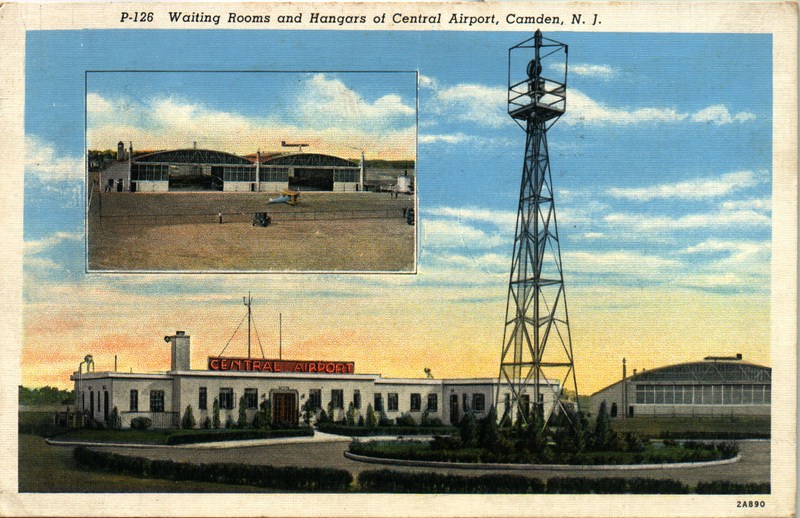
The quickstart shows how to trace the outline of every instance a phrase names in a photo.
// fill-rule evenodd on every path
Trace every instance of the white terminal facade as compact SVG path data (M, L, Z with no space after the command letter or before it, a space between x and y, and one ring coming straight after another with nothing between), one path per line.
M207 370L191 370L190 337L179 330L175 335L164 337L171 345L171 369L163 373L128 373L112 371L75 372L70 378L75 384L78 411L98 421L106 421L116 407L123 428L130 427L131 420L137 417L150 417L155 428L176 428L189 405L199 426L212 414L214 401L218 400L222 426L229 420L236 422L239 415L240 398L244 397L248 421L252 421L262 401L269 399L273 420L296 424L302 419L302 409L308 400L315 413L333 406L333 420L342 420L351 402L359 415L365 418L368 405L392 420L403 415L410 415L419 425L424 413L447 424L459 422L466 411L479 418L487 415L494 403L499 384L496 378L439 379L385 378L378 374L357 374L351 362L277 360L210 357ZM558 381L542 382L539 390L546 410L553 408L560 389ZM497 411L500 417L510 405L510 393L501 386Z

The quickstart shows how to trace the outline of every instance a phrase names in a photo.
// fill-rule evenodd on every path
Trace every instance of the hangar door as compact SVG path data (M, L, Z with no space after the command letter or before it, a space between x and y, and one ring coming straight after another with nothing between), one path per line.
M333 169L323 168L295 168L293 175L289 177L289 187L291 190L304 191L333 191Z

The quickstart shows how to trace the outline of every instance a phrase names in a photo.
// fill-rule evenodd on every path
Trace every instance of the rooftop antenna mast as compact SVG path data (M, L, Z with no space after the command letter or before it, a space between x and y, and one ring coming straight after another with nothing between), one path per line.
M247 343L247 355L248 359L251 358L251 307L252 301L251 294L252 293L248 292L248 296L243 298L243 302L247 309L248 328Z
M504 334L495 406L499 403L500 390L505 387L511 395L507 400L503 420L521 421L527 425L538 416L545 425L553 414L563 410L569 419L563 400L565 384L573 386L577 399L577 390L554 200L554 193L547 144L547 130L565 113L568 45L543 37L538 29L534 36L509 49L508 88L508 113L526 133L526 141L513 252L509 280Z

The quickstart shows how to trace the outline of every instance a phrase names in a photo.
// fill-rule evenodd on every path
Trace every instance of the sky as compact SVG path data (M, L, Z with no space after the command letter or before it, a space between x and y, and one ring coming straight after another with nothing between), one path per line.
M497 377L525 136L506 112L508 48L532 35L523 32L175 31L28 31L26 43L23 385L70 387L68 378L85 354L94 354L97 370L111 369L116 354L120 370L138 372L169 369L169 351L162 338L180 328L192 336L193 368L203 369L206 356L219 354L245 312L240 298L251 290L258 335L267 357L277 355L279 312L282 316L284 357L355 361L357 372L420 378L428 366L435 377ZM569 46L567 113L547 132L578 386L587 395L620 378L622 357L633 370L738 353L754 363L769 365L772 154L772 43L770 35L607 33L545 33ZM308 138L320 149L352 157L364 148L367 157L416 158L419 205L419 262L417 275L254 275L86 274L84 232L84 123L89 148L115 147L117 140L134 141L134 148L209 147L240 153L268 150L281 140ZM225 354L243 355L247 346L235 339Z

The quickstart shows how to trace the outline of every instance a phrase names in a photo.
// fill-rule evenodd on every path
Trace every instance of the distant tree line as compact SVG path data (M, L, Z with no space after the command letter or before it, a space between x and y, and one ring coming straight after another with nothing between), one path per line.
M19 405L36 406L67 404L71 405L75 403L75 395L73 391L59 389L55 387L48 386L37 388L29 388L19 385Z

